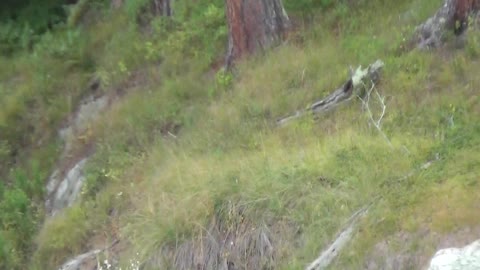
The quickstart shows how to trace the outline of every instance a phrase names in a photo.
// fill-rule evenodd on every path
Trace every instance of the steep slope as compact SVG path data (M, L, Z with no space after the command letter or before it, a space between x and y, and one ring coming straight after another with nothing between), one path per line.
M86 178L80 201L51 218L41 227L29 266L33 269L53 269L76 255L120 242L94 259L92 263L121 265L123 269L136 269L140 263L148 269L301 269L315 259L345 226L352 214L366 205L371 205L358 227L350 244L333 262L330 269L360 269L423 268L437 248L450 243L465 244L472 242L478 229L480 157L480 99L478 95L480 62L479 33L471 31L463 49L454 48L454 37L445 47L432 51L402 50L415 26L433 13L443 1L406 1L361 1L355 5L340 4L329 8L329 15L320 10L308 14L309 24L296 30L282 46L239 63L235 75L210 71L226 42L221 0L209 5L204 1L176 13L178 20L170 24L162 18L155 18L151 24L139 26L127 7L89 25L81 34L87 41L85 50L93 53L95 76L100 79L102 91L109 92L127 85L124 96L90 125L87 141L96 149L86 165ZM387 107L378 132L359 98L315 118L307 115L279 128L275 121L322 98L345 81L350 66L367 65L380 58L386 64L376 89ZM83 78L70 84L76 85L75 101L82 96L88 80ZM142 83L132 87L127 82L138 69L142 71ZM369 107L376 119L382 110L373 98ZM73 77L82 77L84 71L73 69L63 72Z

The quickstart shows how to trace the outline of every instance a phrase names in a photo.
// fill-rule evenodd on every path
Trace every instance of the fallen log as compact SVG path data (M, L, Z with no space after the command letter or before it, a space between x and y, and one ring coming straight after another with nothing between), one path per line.
M335 90L329 95L323 99L315 102L304 110L300 110L290 115L277 120L277 125L282 125L287 123L308 113L318 114L327 112L355 96L354 93L359 94L363 90L366 83L371 82L376 83L379 79L379 73L385 64L380 60L378 60L364 69L360 66L357 69L347 81L340 87Z

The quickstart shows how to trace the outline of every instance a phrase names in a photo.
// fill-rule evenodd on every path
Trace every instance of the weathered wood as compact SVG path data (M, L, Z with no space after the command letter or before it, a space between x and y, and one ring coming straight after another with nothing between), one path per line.
M327 268L340 252L348 243L352 238L354 234L359 221L367 212L373 203L370 204L354 213L350 218L348 224L344 230L340 233L331 245L326 248L316 260L306 267L306 270L319 270Z
M325 98L310 105L306 110L298 111L291 115L277 120L277 125L282 125L292 120L300 117L308 113L320 114L331 110L341 104L349 100L355 95L352 94L359 91L364 85L364 80L375 82L377 82L379 78L379 73L385 64L380 60L378 60L365 69L359 67L352 76L340 87L335 90Z
M367 214L369 209L384 197L380 194L373 198L371 202L353 214L346 223L345 227L338 235L335 239L321 254L321 255L306 267L306 270L319 270L326 269L347 245L353 237L357 230L361 219ZM394 180L394 182L399 182L409 178L418 173L429 168L433 163L439 160L438 152L434 158L421 165L421 166L402 177ZM392 181L385 181L384 183L392 184Z
M263 50L271 47L279 43L284 37L286 31L290 24L289 19L285 11L281 0L226 0L226 13L229 30L228 50L225 62L227 70L231 67L234 61L248 54L251 54L259 50Z

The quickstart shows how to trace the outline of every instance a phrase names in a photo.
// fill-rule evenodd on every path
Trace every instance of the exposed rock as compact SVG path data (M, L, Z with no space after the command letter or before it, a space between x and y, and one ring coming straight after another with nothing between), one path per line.
M135 89L140 85L146 81L146 74L144 69L133 73L131 77L122 85L118 85L116 89L105 92L101 91L100 80L93 78L89 84L88 90L90 94L82 100L76 111L70 117L63 127L59 131L59 137L63 140L64 144L63 152L55 169L51 175L46 186L47 192L46 208L48 213L52 214L66 207L71 206L78 196L81 190L85 177L83 171L87 158L93 154L94 150L92 135L93 125L111 105L121 97L126 94L127 90ZM174 126L172 132L179 128Z
M426 229L415 232L400 232L387 238L376 244L370 254L365 261L364 269L369 270L386 270L409 269L420 269L437 270L456 269L454 268L427 268L432 257L436 250L443 249L454 246L464 246L472 241L472 236L478 236L480 233L480 227L473 228L467 227L448 234L439 234ZM479 267L474 269L480 269Z
M80 255L79 255L63 264L58 270L85 270L118 269L118 261L119 263L118 257L114 255L114 247L121 242L117 239L107 247L99 249L95 249ZM139 264L135 261L136 264L131 263L131 266L136 266ZM134 267L130 269L139 269Z
M74 149L78 148L79 138L88 136L90 125L98 119L103 111L105 111L112 99L110 96L97 93L99 86L98 82L94 81L90 87L94 92L82 101L79 107L69 120L66 126L59 131L59 136L64 142L64 149L59 163L47 182L47 199L45 204L48 213L53 215L58 211L73 204L80 192L85 178L83 171L89 154L88 151L81 151L72 155ZM87 150L86 146L82 145L83 150Z
M108 96L103 96L96 98L92 95L85 99L83 101L77 112L74 116L72 120L69 125L59 131L59 134L62 140L65 142L64 153L69 153L73 147L76 141L76 135L85 133L89 129L89 125L93 122L99 118L101 112L102 112L107 108L109 101Z
M439 250L432 259L429 266L428 270L476 270L480 269L480 240L478 240L462 248L451 248Z
M49 199L46 202L46 207L52 215L65 207L71 206L77 198L80 193L85 177L83 171L88 158L85 158L80 161L71 169L68 172L62 180L60 180L60 174L58 170L55 171L50 178L47 185L47 190Z
M61 270L91 270L96 269L96 265L91 262L96 259L96 256L103 250L97 249L96 249L78 256L64 264L58 269Z

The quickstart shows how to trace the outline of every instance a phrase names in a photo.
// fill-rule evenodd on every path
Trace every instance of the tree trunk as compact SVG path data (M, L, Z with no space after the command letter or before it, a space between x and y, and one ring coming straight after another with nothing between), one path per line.
M468 18L472 13L476 13L479 10L480 6L480 0L456 0L455 2L453 22L454 23L453 27L454 27L455 34L461 34L468 26Z
M229 69L235 60L240 58L247 54L251 54L259 50L264 50L277 44L283 39L290 24L289 19L285 11L281 0L226 0L226 13L229 30L229 45L226 60L226 68Z
M447 31L452 31L457 35L462 34L467 28L470 15L476 13L480 10L480 0L445 0L445 2L437 12L424 23L417 27L413 42L421 49L439 47L444 42L444 33Z
M172 14L172 10L171 5L173 1L174 0L153 0L152 3L152 10L153 10L155 15L158 16L171 16Z

